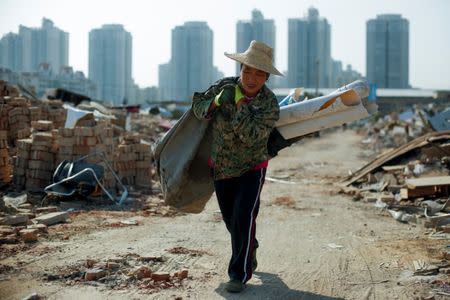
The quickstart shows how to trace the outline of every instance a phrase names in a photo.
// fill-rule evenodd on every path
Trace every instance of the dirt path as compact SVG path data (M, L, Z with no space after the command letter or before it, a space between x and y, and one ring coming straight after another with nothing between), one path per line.
M360 152L357 145L360 139L351 131L339 131L312 139L285 150L271 162L268 177L297 184L266 181L257 226L257 236L260 242L258 254L259 267L242 295L231 295L225 292L223 283L227 281L226 270L230 252L229 239L215 199L211 199L205 211L198 215L185 215L173 217L134 217L140 225L94 231L90 233L71 236L69 240L43 241L30 250L4 260L0 264L15 267L1 276L0 299L19 299L35 291L51 299L174 299L178 297L189 299L262 299L409 299L422 295L429 288L425 285L406 281L399 282L400 274L407 275L407 270L411 270L413 261L419 259L427 261L443 242L429 240L424 236L422 227L399 223L367 203L354 202L347 196L338 194L335 183L350 170L355 170L365 162L357 156ZM71 280L52 280L48 275L69 267L83 264L87 259L104 260L122 256L127 258L127 264L137 264L133 257L143 256L161 258L164 262L151 262L147 265L154 271L166 271L172 273L184 268L189 269L189 277L173 287L143 289L136 285L126 285L108 281L88 283Z

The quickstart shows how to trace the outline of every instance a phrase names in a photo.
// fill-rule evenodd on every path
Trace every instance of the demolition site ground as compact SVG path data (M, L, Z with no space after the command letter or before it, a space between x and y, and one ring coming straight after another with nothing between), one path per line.
M164 205L160 195L132 193L123 209L105 204L89 203L85 200L67 201L63 204L74 209L69 210L69 219L64 223L49 226L47 232L39 233L38 242L0 245L0 299L21 299L33 293L38 297L49 299L310 299L444 299L448 290L448 277L439 277L435 274L414 274L417 264L442 264L442 251L449 243L421 225L420 219L415 223L402 223L395 220L386 211L364 201L354 201L351 196L339 193L339 182L351 171L357 170L371 159L363 154L360 144L362 137L351 130L344 131L340 129L315 138L309 138L281 151L279 156L270 162L261 198L261 207L257 222L257 237L260 243L258 251L258 268L244 291L237 295L226 293L224 283L228 280L226 272L231 249L229 236L222 221L216 198L212 198L203 212L197 215L178 213Z

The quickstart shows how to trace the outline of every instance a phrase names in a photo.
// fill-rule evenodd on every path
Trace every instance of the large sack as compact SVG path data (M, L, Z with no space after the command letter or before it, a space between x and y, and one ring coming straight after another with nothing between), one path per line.
M207 162L210 152L210 146L212 142L212 138L207 121L203 120L198 120L194 115L190 108L180 119L163 137L157 144L154 151L154 155L157 166L157 170L160 177L161 186L166 204L188 213L199 213L203 210L206 203L210 198L214 191L213 183Z

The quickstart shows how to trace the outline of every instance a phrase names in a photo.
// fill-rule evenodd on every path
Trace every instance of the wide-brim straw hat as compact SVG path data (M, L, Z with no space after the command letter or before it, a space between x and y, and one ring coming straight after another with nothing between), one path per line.
M277 70L273 64L273 49L269 46L264 43L253 40L250 44L249 48L245 52L232 54L230 53L224 53L227 57L246 65L271 74L282 76L285 76Z

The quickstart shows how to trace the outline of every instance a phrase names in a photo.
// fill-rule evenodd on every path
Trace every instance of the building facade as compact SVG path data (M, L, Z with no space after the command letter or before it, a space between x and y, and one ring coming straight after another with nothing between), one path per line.
M89 34L89 79L96 83L97 87L97 98L113 105L121 105L133 101L134 87L132 76L132 35L124 29L123 25L117 24L104 25L100 28L91 30Z
M398 14L387 14L383 15L378 15L376 19L367 20L366 51L366 62L367 78L371 83L375 83L378 88L409 88L409 21L403 18Z
M265 43L274 49L274 56L275 58L276 40L276 29L275 24L273 19L265 19L262 13L258 10L254 9L252 12L252 16L251 20L238 20L236 27L236 52L239 53L243 52L249 47L251 40L256 40ZM240 64L237 64L236 69L236 74L239 75L240 71Z
M38 70L33 72L15 72L6 68L0 68L0 80L4 80L11 84L15 85L20 84L35 93L38 98L42 98L48 89L61 88L93 98L96 96L96 86L93 82L86 78L83 72L79 71L74 71L72 67L62 67L59 73L54 73L50 64L42 63L38 68Z
M69 34L54 26L53 22L49 19L43 18L41 28L31 28L20 25L18 34L13 33L9 33L2 37L0 41L0 67L7 68L15 72L36 72L41 64L50 64L55 71L59 72L61 68L68 65L68 60Z
M213 65L213 33L206 22L191 21L184 23L184 25L175 27L172 32L171 58L170 63L159 65L159 84L161 100L166 100L189 101L195 91L203 91L213 82L220 73Z
M314 8L309 8L308 15L304 18L292 18L288 20L288 87L295 87L301 86L306 87L319 87L324 88L331 86L331 73L332 69L331 48L331 29L327 19L320 17L318 10Z

